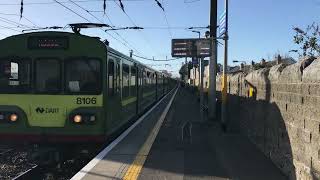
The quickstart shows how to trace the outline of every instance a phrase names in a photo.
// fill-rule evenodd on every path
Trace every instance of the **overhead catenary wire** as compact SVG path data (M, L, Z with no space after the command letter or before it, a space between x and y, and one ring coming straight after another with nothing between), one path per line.
M143 37L143 33L142 31L138 29L139 33L140 31L141 36L148 45L151 51L154 51L155 48L153 48L149 40L144 36ZM133 24L133 26L139 27L127 13L128 12L123 11L124 13L132 24ZM114 0L114 2L118 7L122 9L120 5Z
M0 21L4 22L11 25L24 28L35 28L31 26L30 26L20 23L14 21L7 18L1 17L0 16Z
M12 31L19 32L20 34L21 31L14 29L13 28L0 25L1 28L8 29Z
M61 3L60 4L57 0L53 0L55 1L62 6L72 12L80 17L88 22L92 22L91 21L84 17L80 15L70 8L66 6ZM116 40L122 44L127 47L127 45L126 45L113 36L111 35L109 36Z
M133 56L146 60L153 61L172 61L180 59L183 59L181 58L164 59L160 59L148 58L140 56L133 54Z
M155 0L157 4L162 10L166 24L167 24L169 34L171 39L173 39L173 35L171 29L171 27L168 20L165 10L162 4L157 0Z
M77 15L83 19L84 19L89 22L91 22L89 20L81 15L70 8L68 7L56 0L54 0L54 1L67 9Z
M68 0L72 3L78 7L85 11L98 21L102 23L105 23L89 11L73 1L74 0ZM123 43L122 44L130 50L133 49L138 53L141 54L134 46L130 45L128 41L123 38L120 34L116 33L122 40L123 41L125 42ZM121 43L121 41L110 34L111 33L105 32L106 33L110 36L116 40ZM113 25L112 23L110 27L114 26ZM100 29L102 30L101 27ZM130 46L132 47L127 47ZM90 22L89 20L88 22ZM127 44L124 44L125 43Z
M37 23L35 23L25 16L23 14L22 17L23 18L34 26L37 27L39 27L35 24ZM0 15L13 16L21 16L19 14L9 13L1 13L0 11Z
M43 5L54 4L57 2L53 2L47 1L49 2L24 2L24 5ZM86 3L97 2L101 2L105 0L103 0L76 0L73 2ZM19 6L22 4L20 3L0 3L0 6ZM124 1L128 2L132 2L147 1L145 0L121 0ZM64 4L67 3L71 3L66 0L65 1L61 1L59 2ZM107 1L115 1L113 0L106 0Z

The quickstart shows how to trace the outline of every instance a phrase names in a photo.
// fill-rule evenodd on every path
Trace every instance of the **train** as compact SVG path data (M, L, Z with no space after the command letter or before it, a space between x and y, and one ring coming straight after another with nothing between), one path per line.
M108 44L98 38L70 32L48 31L39 31L35 32L25 33L8 37L0 41L0 141L23 142L103 142L127 124L135 121L149 108L177 86L177 82L164 73L155 70L112 48Z

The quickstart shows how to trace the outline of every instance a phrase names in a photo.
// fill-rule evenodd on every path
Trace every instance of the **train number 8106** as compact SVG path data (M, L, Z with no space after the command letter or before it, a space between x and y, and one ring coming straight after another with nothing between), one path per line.
M77 98L76 100L76 104L96 104L97 102L97 98L93 97L94 98Z

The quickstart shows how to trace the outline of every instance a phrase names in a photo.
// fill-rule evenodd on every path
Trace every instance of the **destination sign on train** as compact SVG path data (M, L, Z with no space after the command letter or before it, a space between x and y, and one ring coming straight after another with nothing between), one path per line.
M210 39L172 39L172 57L207 57L211 56L211 43Z
M28 48L31 49L67 49L68 47L68 39L65 37L45 37L33 36L28 39Z

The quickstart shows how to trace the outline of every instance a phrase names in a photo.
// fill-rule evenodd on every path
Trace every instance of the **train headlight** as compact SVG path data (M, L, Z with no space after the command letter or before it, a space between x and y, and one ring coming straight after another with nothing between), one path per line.
M9 120L12 122L16 122L18 120L18 116L16 114L12 114L9 116Z
M75 115L73 119L74 122L77 123L81 123L82 121L82 116L80 115Z

